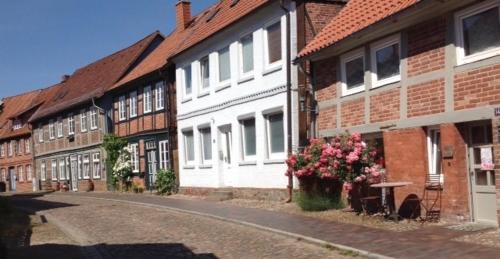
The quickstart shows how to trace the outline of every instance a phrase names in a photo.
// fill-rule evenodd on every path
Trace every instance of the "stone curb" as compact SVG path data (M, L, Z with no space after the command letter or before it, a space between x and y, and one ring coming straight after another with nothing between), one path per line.
M191 210L186 210L164 205L149 204L147 203L123 200L106 198L92 197L78 196L78 197L90 199L95 199L125 203L133 204L135 205L159 209L163 209L210 218L218 220L258 229L269 232L275 233L284 236L293 238L304 241L311 244L320 246L324 248L327 247L332 247L341 250L351 251L356 253L370 258L383 259L393 259L387 256L359 249L352 247L334 243L315 238L294 233L260 225L248 222L215 215L207 213L199 212ZM64 196L73 197L68 195L61 195Z
M47 221L48 222L56 227L60 230L66 235L74 241L78 243L82 252L85 258L98 259L102 259L104 258L101 254L93 245L94 245L87 236L71 226L58 218L49 213L43 213L39 211L33 210L25 207L15 206L16 209L23 211L27 213L36 215L40 216L44 216Z

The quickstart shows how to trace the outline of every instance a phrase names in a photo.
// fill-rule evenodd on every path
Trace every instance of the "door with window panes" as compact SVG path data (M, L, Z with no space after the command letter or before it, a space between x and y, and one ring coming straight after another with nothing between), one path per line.
M70 162L71 180L71 186L73 191L78 191L78 165L77 156L74 155L70 157Z
M146 179L148 187L150 190L154 189L155 184L156 180L156 176L158 167L157 153L156 142L154 141L147 141L146 143L147 165L147 179Z
M497 225L497 205L493 154L492 137L492 127L490 123L483 123L481 124L471 125L469 128L469 136L470 140L469 153L470 179L472 197L473 211L473 221Z
M229 173L231 168L232 154L232 136L231 125L219 126L219 139L218 143L219 143L218 149L219 167L219 171L222 176L223 174L224 184L226 186L231 186L233 183L232 179L234 176Z

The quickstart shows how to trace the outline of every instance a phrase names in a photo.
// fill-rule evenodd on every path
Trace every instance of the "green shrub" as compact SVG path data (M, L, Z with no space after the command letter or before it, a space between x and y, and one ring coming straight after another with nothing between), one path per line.
M295 200L297 204L302 210L307 211L323 211L331 209L340 209L344 207L344 205L340 198L341 197L328 197L317 195L312 195L299 192Z
M156 187L157 193L162 195L166 194L169 195L176 191L177 187L175 182L176 178L175 174L173 170L160 170L157 172Z

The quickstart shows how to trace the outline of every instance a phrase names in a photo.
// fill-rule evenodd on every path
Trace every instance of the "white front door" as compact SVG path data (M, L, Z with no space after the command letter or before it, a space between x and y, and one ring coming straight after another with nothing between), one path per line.
M156 150L148 150L147 153L148 169L149 185L150 190L154 188L156 181L157 169L157 165Z
M218 143L219 143L218 149L219 163L219 167L220 173L223 177L225 186L230 186L233 184L232 177L230 174L231 165L233 157L232 150L232 136L231 125L227 125L219 127L219 139Z
M472 196L473 210L473 215L474 221L496 225L498 224L497 213L497 201L496 192L495 173L490 162L493 154L493 149L491 137L491 124L486 124L482 125L470 126L470 134L471 144L469 148L470 179Z

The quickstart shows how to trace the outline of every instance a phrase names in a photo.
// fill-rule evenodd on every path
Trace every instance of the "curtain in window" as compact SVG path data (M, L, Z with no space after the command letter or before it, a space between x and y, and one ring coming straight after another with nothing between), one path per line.
M267 28L268 51L268 59L269 63L272 63L281 60L281 26L280 22L277 23L272 25Z
M245 150L245 155L249 156L251 155L255 155L256 153L256 140L255 123L255 119L250 119L243 121L244 132Z
M253 61L253 35L249 35L242 38L241 42L242 48L242 65L243 73L246 73L252 71L254 66Z
M193 132L191 131L184 133L186 149L186 153L187 161L194 161L194 145Z
M220 51L219 52L219 81L224 81L230 79L231 74L230 69L230 54L229 47L227 47Z
M272 115L271 114L268 118L269 124L271 152L272 153L277 153L284 152L284 132L283 119L283 115L281 112L280 114Z
M184 68L184 77L185 83L184 81L185 87L185 94L187 94L188 95L192 93L192 87L191 70L191 65L190 65Z
M211 129L209 128L203 128L205 129L201 129L200 132L202 137L203 145L203 159L206 160L211 160L212 158L212 148L211 133Z

